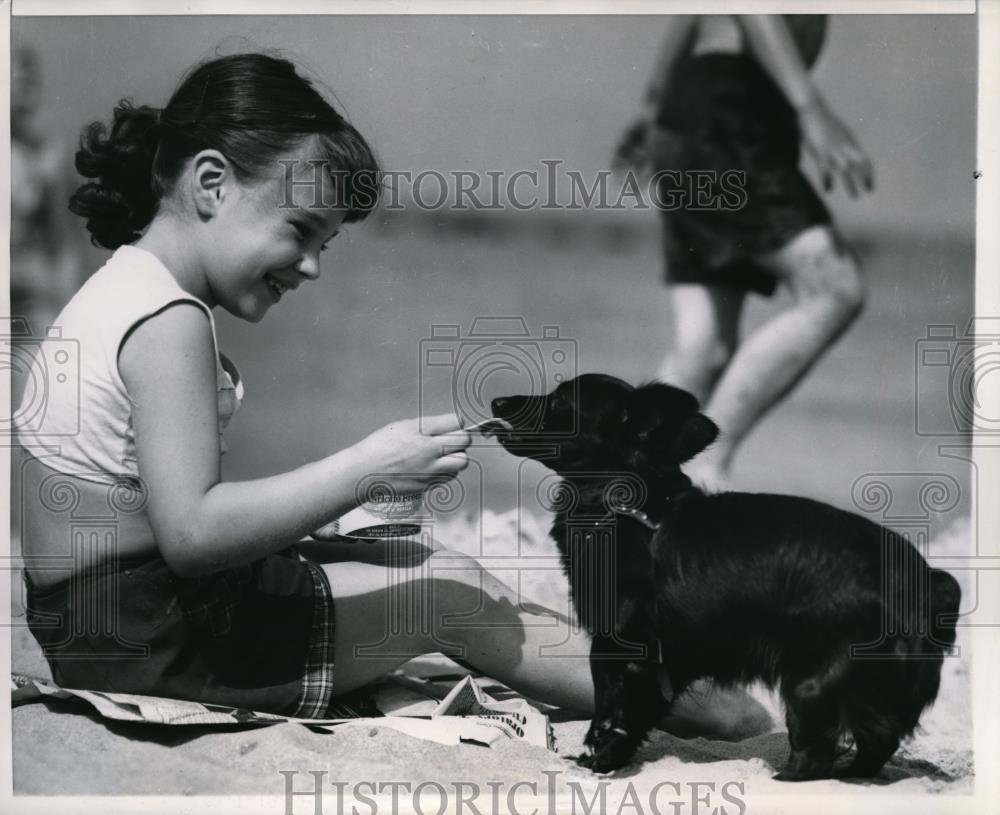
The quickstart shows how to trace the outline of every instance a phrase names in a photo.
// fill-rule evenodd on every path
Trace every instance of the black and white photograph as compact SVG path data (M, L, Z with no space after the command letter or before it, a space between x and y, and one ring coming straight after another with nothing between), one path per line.
M1000 349L999 1L845 2L317 3L15 0L4 9L9 55L9 294L0 357L11 389L3 430L10 533L0 597L12 682L2 718L6 810L327 813L740 815L783 812L995 813L998 802L1000 643Z

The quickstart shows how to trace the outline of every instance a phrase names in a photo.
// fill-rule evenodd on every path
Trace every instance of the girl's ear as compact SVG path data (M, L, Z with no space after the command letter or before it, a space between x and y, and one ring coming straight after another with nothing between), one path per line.
M201 217L210 218L215 214L224 196L226 186L233 178L232 166L221 152L213 149L201 151L193 158L191 170L192 174L194 201L197 212Z

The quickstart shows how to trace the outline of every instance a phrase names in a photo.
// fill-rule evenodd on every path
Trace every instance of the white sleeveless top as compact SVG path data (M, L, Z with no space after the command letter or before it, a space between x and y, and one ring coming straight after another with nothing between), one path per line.
M118 368L118 355L123 339L136 325L174 303L191 302L205 311L210 321L217 362L219 432L220 436L243 399L243 383L233 364L218 352L213 314L206 304L183 290L163 264L151 253L127 244L119 248L102 268L92 275L62 311L48 337L41 342L32 370L32 380L13 419L21 446L54 469L108 485L124 477L138 477L131 402Z

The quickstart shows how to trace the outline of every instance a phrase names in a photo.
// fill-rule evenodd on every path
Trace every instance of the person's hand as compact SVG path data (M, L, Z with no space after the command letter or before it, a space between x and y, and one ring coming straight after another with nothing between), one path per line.
M642 177L652 175L656 170L675 167L680 151L680 139L675 132L657 125L651 114L639 117L625 132L613 158L612 169L617 172L626 172L630 170Z
M819 170L825 191L833 188L834 178L838 177L851 198L856 198L861 190L870 192L874 186L872 162L849 129L826 106L821 100L816 100L799 110L799 124L804 147Z
M381 482L390 484L400 495L419 493L432 484L452 479L468 466L469 460L466 449L471 443L471 435L462 428L459 418L453 413L393 422L370 435L354 446L354 450L361 460L368 475L377 476Z

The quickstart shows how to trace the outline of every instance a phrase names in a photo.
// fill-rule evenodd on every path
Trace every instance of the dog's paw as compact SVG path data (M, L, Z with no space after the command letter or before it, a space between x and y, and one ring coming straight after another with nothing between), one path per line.
M605 753L584 753L577 756L572 757L572 760L582 767L596 774L605 774L613 772L625 764L611 760Z
M816 780L833 777L833 774L811 773L805 773L798 771L790 771L786 768L771 777L775 780L785 782L798 782Z
M589 755L585 766L596 774L605 774L612 773L626 766L629 762L635 751L634 747L620 743L606 745L597 751Z
M628 733L624 727L617 723L618 719L610 717L601 721L593 720L585 737L584 743L588 748L595 749L608 740L613 740L628 737Z
M832 756L812 756L802 751L793 750L785 767L772 778L776 780L787 782L795 782L822 779L834 777Z
M623 728L611 726L606 722L601 725L592 725L585 740L585 744L590 749L588 753L577 758L577 762L596 773L605 773L612 772L628 764L638 748L640 739L629 733Z

